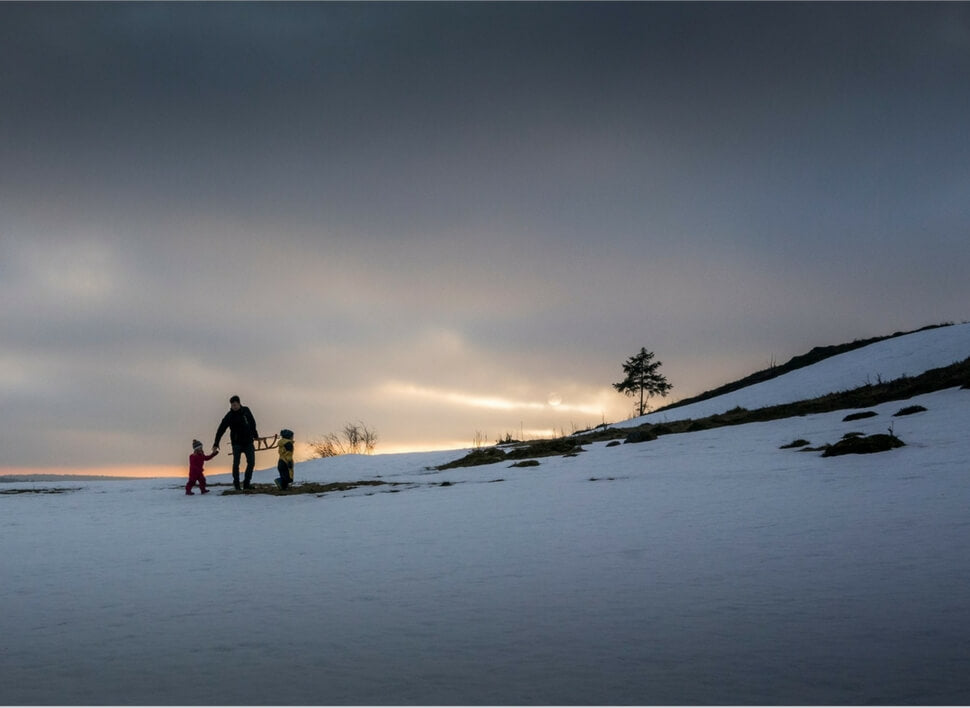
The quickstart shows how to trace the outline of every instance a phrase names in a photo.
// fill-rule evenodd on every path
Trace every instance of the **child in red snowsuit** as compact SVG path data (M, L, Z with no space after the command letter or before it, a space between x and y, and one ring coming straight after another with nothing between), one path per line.
M198 482L202 494L208 493L206 486L206 480L203 472L204 462L210 460L218 454L218 450L207 456L204 454L203 445L199 440L193 440L193 452L189 457L189 478L185 487L187 495L193 495L192 488Z

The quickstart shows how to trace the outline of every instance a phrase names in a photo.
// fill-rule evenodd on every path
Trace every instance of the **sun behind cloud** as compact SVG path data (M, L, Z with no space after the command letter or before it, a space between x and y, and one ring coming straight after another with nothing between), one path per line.
M550 393L546 402L519 400L498 396L487 396L456 390L448 390L397 381L389 381L380 388L382 394L415 400L425 400L462 407L514 411L542 411L551 406L561 411L581 413L589 415L599 415L604 408L596 402L584 404L564 404L561 396L557 393Z

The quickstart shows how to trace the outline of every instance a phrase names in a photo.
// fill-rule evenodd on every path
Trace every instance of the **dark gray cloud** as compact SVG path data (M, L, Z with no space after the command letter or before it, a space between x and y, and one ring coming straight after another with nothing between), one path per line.
M249 400L269 425L287 425L308 438L363 417L392 445L471 441L474 432L581 426L624 416L630 407L608 387L624 358L644 344L657 352L677 396L690 395L815 346L965 317L970 147L964 124L970 109L970 17L966 4L774 3L140 3L6 4L0 6L0 400L5 412L0 465L165 463L182 460L182 439L207 435L232 391ZM69 455L57 445L39 458L13 442L36 432L74 431ZM564 399L560 407L546 405L552 390Z

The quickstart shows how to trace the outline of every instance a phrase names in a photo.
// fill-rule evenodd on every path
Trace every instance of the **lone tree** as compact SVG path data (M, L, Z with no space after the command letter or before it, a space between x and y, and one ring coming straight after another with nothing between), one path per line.
M652 395L659 395L664 398L672 388L664 376L657 371L661 365L661 361L653 361L654 353L642 348L639 353L629 358L622 366L626 377L623 381L612 384L616 390L628 396L633 397L639 396L638 415L643 416L646 412L646 400Z

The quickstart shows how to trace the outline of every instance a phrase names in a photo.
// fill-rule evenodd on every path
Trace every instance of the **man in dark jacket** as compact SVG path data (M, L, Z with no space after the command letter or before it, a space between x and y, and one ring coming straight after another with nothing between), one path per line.
M233 454L232 476L235 489L240 490L239 468L241 455L245 454L247 462L244 475L243 489L250 489L255 459L254 439L259 438L255 420L249 408L241 405L239 396L234 395L230 399L230 409L222 420L217 430L212 448L214 453L218 451L220 441L227 427L230 431L230 438Z

